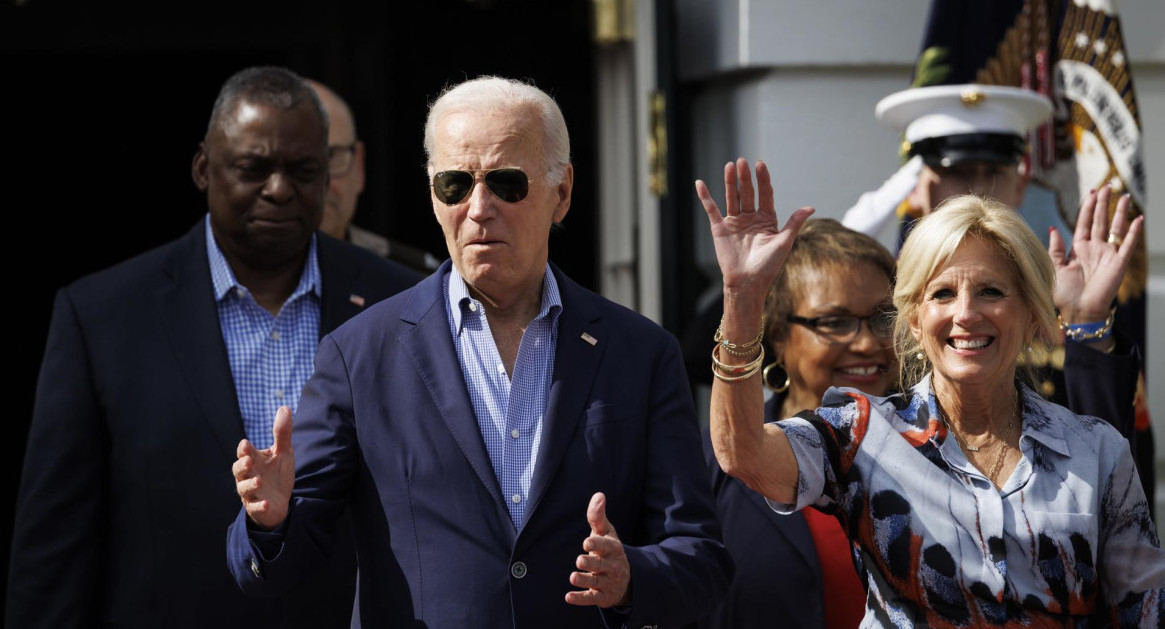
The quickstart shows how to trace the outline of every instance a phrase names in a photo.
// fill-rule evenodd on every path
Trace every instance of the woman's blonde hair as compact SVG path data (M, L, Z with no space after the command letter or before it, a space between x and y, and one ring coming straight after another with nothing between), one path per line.
M928 363L915 358L922 348L911 332L910 324L917 318L927 285L947 264L961 244L969 238L975 238L995 249L1010 267L1013 280L1037 322L1035 338L1054 344L1058 336L1053 294L1055 271L1048 253L1018 212L996 201L975 195L957 195L946 200L930 214L918 220L899 253L896 284L893 297L898 316L895 328L895 348L899 358L900 381L905 387L917 382L926 374ZM1023 375L1030 385L1035 375L1025 368Z

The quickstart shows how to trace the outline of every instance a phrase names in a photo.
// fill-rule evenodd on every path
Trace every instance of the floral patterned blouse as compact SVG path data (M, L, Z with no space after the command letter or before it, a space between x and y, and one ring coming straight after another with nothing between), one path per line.
M839 516L864 569L868 592L863 627L963 627L992 626L1165 627L1165 560L1126 439L1101 419L1076 415L1023 387L1022 458L1000 491L966 459L955 439L948 439L927 377L907 394L878 399L853 389L829 389L820 408L780 422L792 445L800 470L796 504L769 503L778 512L790 512L812 505Z

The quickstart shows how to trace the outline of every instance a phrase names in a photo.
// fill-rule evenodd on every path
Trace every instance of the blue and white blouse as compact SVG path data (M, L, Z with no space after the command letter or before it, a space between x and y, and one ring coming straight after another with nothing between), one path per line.
M927 376L907 394L878 399L853 389L829 389L820 408L780 422L793 448L799 468L796 504L769 503L779 513L813 506L838 514L865 572L868 592L863 627L1076 626L1165 627L1165 552L1160 547L1127 440L1102 419L1077 415L1023 387L1022 457L1000 491L966 459L955 439L948 439Z

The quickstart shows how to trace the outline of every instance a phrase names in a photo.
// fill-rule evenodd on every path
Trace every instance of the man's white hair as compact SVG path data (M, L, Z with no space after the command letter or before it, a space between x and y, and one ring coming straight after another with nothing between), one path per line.
M558 105L552 97L531 83L495 76L483 76L446 88L430 106L425 128L424 144L428 170L432 172L432 159L435 148L435 129L437 121L447 114L464 111L482 111L530 107L538 112L543 124L543 150L547 175L555 184L562 183L566 168L570 163L570 141L564 118Z

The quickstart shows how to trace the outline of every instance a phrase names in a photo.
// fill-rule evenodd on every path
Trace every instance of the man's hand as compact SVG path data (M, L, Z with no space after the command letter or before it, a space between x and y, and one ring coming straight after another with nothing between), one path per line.
M249 517L254 523L268 530L273 529L282 523L289 511L290 499L294 483L295 463L293 449L291 445L292 417L290 409L285 406L279 408L276 414L273 427L274 444L268 449L258 450L246 439L241 440L237 449L237 459L232 468L237 491Z
M579 555L576 561L577 572L572 572L569 579L572 585L583 590L568 592L565 599L568 604L584 606L593 605L605 608L629 604L630 566L622 544L605 513L606 502L605 495L600 492L593 495L587 510L587 519L592 532L583 542L583 548L588 554Z

